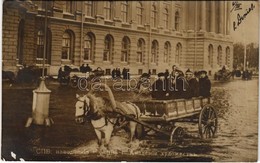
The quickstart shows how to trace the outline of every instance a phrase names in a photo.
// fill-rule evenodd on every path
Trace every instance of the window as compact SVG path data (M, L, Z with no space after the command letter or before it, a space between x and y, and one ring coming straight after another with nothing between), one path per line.
M122 22L128 22L128 1L125 1L121 2L121 14Z
M164 18L163 22L164 20L164 25L165 29L168 29L169 19L168 9L166 7L164 10L163 16L164 14L163 20Z
M113 51L113 43L114 45L113 39L111 35L107 35L105 38L105 44L104 42L105 46L103 56L103 61L109 61L111 60L111 56Z
M226 56L225 61L225 65L229 65L229 61L230 53L230 48L228 46L226 49Z
M143 70L142 69L138 69L138 75L142 75L143 74Z
M179 42L176 47L176 63L181 64L181 60L182 50L182 46Z
M170 43L168 42L166 42L164 46L164 61L163 59L164 63L168 63L169 62L170 48Z
M213 66L213 46L210 44L208 48L208 63L212 68Z
M136 9L137 13L137 22L139 25L143 25L143 7L141 2L137 2L137 11Z
M121 50L122 48L121 55L121 61L124 62L128 62L129 61L130 47L130 42L128 37L124 37L122 41L122 45Z
M44 53L44 37L43 32L41 29L39 32L38 30L37 37L37 59L43 59Z
M175 30L177 31L181 30L179 28L180 20L180 16L178 10L175 14Z
M64 11L68 13L73 13L72 8L73 2L71 1L67 1L65 2Z
M112 18L111 14L112 2L108 1L104 1L104 15L105 19L109 20L113 19Z
M61 59L63 59L67 60L71 59L73 54L72 55L73 50L72 52L73 48L73 39L72 34L68 31L67 31L63 34L62 45L62 55Z
M152 47L150 48L152 48L151 52L152 54L151 59L151 63L156 63L157 62L158 48L158 43L155 39L152 43Z
M86 35L84 39L84 60L92 60L93 56L94 46L94 37L93 35L89 33L89 34Z
M137 62L142 63L143 63L144 51L144 43L143 39L139 39L137 43Z
M217 62L217 64L221 66L222 62L222 48L220 45L218 48Z
M157 25L157 13L155 4L153 4L152 7L151 20L151 25L152 27L156 27Z
M84 5L85 3L85 15L88 16L93 17L93 2L91 1L85 1Z
M19 64L23 64L23 50L24 34L24 21L22 18L19 23L18 32L17 47L17 56L18 62Z

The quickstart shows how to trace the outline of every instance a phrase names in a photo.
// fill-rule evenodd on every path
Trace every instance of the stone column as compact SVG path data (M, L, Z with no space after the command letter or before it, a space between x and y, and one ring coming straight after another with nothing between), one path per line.
M215 1L211 1L210 3L211 9L210 13L211 11L210 24L211 22L210 27L210 32L215 32L215 22L216 20L215 11L216 13L215 8Z
M230 35L230 5L231 1L227 1L226 4L227 2L226 6L227 4L226 17L226 28L225 26L226 30L226 35Z
M206 1L202 1L201 4L201 29L202 31L206 31Z
M220 3L219 7L220 5L219 10L219 19L220 17L219 21L220 19L219 26L219 33L224 34L224 3L226 2L223 1L221 1L217 3Z

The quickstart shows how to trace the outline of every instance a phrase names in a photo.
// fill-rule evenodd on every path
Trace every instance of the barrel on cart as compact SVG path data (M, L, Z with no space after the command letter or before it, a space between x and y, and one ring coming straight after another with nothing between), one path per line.
M214 108L211 104L211 97L206 98L198 97L190 99L166 100L158 100L136 101L133 102L140 108L141 114L138 120L136 120L139 124L137 128L137 133L139 137L145 136L150 130L161 133L165 135L169 136L171 142L178 138L182 136L183 132L183 128L175 126L175 122L186 122L197 123L198 125L199 134L201 138L211 138L215 136L217 131L217 116L216 112Z

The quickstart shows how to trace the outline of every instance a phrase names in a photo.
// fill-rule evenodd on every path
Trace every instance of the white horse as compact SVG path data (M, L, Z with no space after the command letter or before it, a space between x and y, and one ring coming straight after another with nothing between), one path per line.
M82 118L86 117L90 120L92 125L93 125L96 135L98 139L98 143L101 147L102 143L102 133L104 134L105 138L105 146L108 147L112 133L118 121L122 116L113 110L110 101L104 98L98 97L92 94L88 93L88 94L83 96L75 95L78 100L75 105L76 109L76 121L84 122ZM137 119L140 115L140 111L138 107L134 104L129 102L124 102L119 104L125 106ZM126 121L128 126L130 130L130 142L133 140L135 133L137 123L133 121L127 120ZM107 112L111 112L114 116L110 117L108 116ZM113 101L117 104L118 102Z

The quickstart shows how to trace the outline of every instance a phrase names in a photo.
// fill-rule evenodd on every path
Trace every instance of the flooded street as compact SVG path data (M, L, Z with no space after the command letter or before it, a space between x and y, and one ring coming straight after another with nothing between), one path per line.
M3 87L2 110L2 157L8 160L12 160L10 153L13 152L17 154L17 159L22 158L25 160L66 160L97 161L101 160L114 161L118 161L122 160L129 161L211 161L257 161L258 131L258 80L254 79L249 81L235 80L224 83L218 82L213 84L212 92L213 104L217 112L218 118L218 130L216 138L204 140L200 139L198 133L198 124L177 123L176 125L183 127L186 133L183 139L170 145L168 138L156 137L146 137L141 140L135 140L131 145L127 143L127 135L124 131L117 133L112 137L109 152L102 147L98 148L95 134L92 126L88 123L85 125L79 125L74 122L75 107L74 106L76 101L75 94L78 93L84 94L84 92L68 87L61 87L57 84L51 84L47 87L52 91L50 105L50 116L55 122L51 127L33 126L29 128L24 128L27 118L31 115L32 95L32 87L23 87L17 86L9 87L4 83ZM118 91L114 93L116 100L123 101L129 100L135 96L133 92L120 92Z

